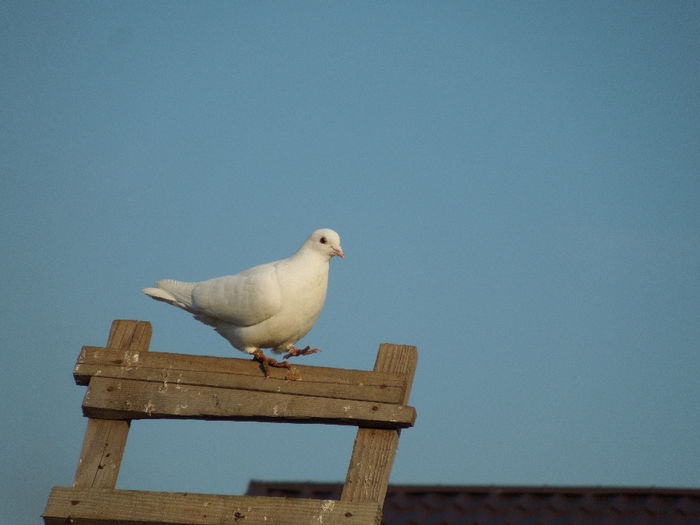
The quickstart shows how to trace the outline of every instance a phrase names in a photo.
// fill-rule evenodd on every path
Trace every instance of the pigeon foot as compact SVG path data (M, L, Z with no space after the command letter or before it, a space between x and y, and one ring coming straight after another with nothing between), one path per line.
M269 367L286 368L288 369L292 367L286 360L281 362L278 361L265 355L262 350L258 349L253 354L253 360L260 362L261 367L266 377L270 376L269 375Z
M291 357L302 355L307 355L322 351L318 348L311 348L308 344L304 349L300 349L292 345L288 349L288 353L283 356L285 360Z

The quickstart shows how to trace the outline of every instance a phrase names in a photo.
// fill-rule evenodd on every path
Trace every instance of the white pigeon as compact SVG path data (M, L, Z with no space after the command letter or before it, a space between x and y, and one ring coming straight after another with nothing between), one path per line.
M197 320L211 326L237 349L253 355L262 365L267 376L268 365L290 367L286 360L280 363L262 353L262 348L269 348L278 353L288 352L283 358L317 352L317 348L298 349L293 345L307 334L313 326L325 302L330 259L334 256L344 257L339 235L331 229L318 229L310 235L295 254L288 258L256 266L236 274L198 282L184 282L170 279L158 280L154 288L143 288L143 292L154 299L168 303L192 313Z

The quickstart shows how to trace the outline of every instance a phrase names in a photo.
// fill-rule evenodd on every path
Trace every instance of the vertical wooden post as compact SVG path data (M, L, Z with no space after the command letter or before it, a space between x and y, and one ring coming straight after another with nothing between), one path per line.
M89 418L80 457L73 484L73 488L115 488L129 430L130 421L105 420ZM151 323L143 321L123 320L115 320L112 324L108 341L106 348L147 351L149 346L152 332Z
M387 489L401 430L386 430L359 427L355 441L350 464L341 497L342 501L357 503L375 502L382 508ZM373 371L395 373L405 375L407 383L402 403L407 405L417 364L417 347L381 343Z
M89 382L88 392L93 394L83 402L83 410L98 399L101 386L105 398L94 406L105 410L88 414L116 419L89 418L73 487L53 487L43 515L46 524L57 525L68 523L138 523L158 525L189 523L203 525L247 519L251 524L276 523L304 524L314 522L379 523L400 434L398 428L414 425L415 409L407 405L417 364L417 350L414 346L380 344L373 372L354 371L358 378L348 383L347 370L308 368L310 376L316 377L316 382L299 391L296 384L281 393L272 392L251 361L228 358L199 357L148 352L152 328L149 322L117 320L112 323L107 349L85 348L73 373L79 385ZM272 416L261 407L250 414L250 399L278 397L283 414L274 413L278 421L305 422L311 419L337 424L368 425L359 427L340 503L333 500L267 498L119 490L115 488L130 426L130 418L145 417L141 412L125 411L118 400L123 387L128 399L146 399L150 401L157 395L161 417L178 418L219 418L269 421ZM211 392L221 392L214 395L217 412L207 411L207 403L183 415L177 391L156 395L153 385L161 382L159 369L167 375L172 359L187 362L177 373L189 377L185 391L191 398L212 397ZM212 366L212 359L221 365L222 373L211 383L209 373L217 374L218 366ZM354 411L352 422L347 421L347 410ZM378 392L389 389L378 398ZM170 403L160 403L168 397Z

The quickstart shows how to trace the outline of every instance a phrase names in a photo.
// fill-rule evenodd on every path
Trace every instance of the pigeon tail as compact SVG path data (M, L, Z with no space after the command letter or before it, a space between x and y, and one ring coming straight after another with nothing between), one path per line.
M189 311L192 305L192 291L196 283L192 282L184 282L171 279L164 279L156 282L156 288L145 288L141 291L154 299L174 305Z

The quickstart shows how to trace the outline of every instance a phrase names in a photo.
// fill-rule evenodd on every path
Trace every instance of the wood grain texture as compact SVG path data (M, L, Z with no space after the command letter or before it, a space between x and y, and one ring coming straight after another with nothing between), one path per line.
M339 398L402 404L406 388L406 379L403 375L371 371L338 369L321 367L294 365L291 370L272 368L269 377L265 377L258 363L248 359L202 356L161 352L141 352L129 350L110 350L87 346L82 349L74 370L75 383L87 385L92 376L207 386L248 390Z
M416 416L415 409L407 405L417 363L416 347L386 344L380 346L373 371L346 370L297 365L290 369L272 369L269 379L264 377L257 363L243 359L150 352L151 326L149 322L117 320L112 325L106 348L84 346L74 370L75 382L88 385L82 409L89 420L73 487L53 487L43 516L46 524L102 525L239 524L300 524L317 523L378 524L401 429L413 425ZM185 418L347 424L359 426L341 500L316 500L114 490L129 430L130 419Z
M210 387L164 382L155 382L93 377L83 402L83 412L87 417L107 419L150 419L163 418L250 421L267 421L353 425L377 428L403 428L411 426L415 418L415 409L409 406L353 400Z
M129 421L119 421L97 420L89 419L87 425L79 461L74 480L73 486L77 488L93 487L113 488L116 484L130 425Z
M110 333L108 340L107 348L119 349L142 350L147 350L149 346L152 334L152 327L150 323L146 321L126 320L114 320L111 326Z
M113 488L116 484L130 426L129 421L113 421L89 419L74 480L73 486L77 488L94 487ZM107 348L128 348L134 350L146 351L149 345L152 331L150 323L146 322L129 320L115 320L112 324L107 344Z
M384 430L373 428L358 428L350 464L341 498L342 501L363 502L374 502L381 506L383 504L400 435L400 430ZM417 364L417 349L412 346L381 344L375 364L375 371L399 373L406 377L407 386L402 402L407 403Z
M203 494L100 489L74 489L66 487L54 487L43 515L45 525L123 525L128 524L151 525L221 525L225 524L254 525L302 525L317 524L376 525L380 524L381 512L378 505L370 503L354 503L335 500L321 500L294 498L230 496Z

